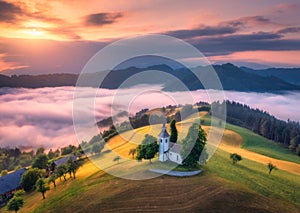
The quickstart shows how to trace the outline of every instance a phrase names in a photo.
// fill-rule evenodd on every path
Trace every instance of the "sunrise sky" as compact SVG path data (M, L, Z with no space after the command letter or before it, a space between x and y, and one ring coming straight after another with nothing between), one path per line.
M89 0L57 0L46 1L34 0L30 1L20 0L16 1L0 0L0 70L2 74L28 74L51 73L79 73L88 59L103 47L113 41L130 36L151 33L165 34L182 39L194 45L209 58L212 63L224 63L229 62L239 65L244 65L256 68L269 67L300 67L299 57L300 53L300 4L298 0L279 1L275 0L262 0L247 1L233 0L225 1L221 0L207 1L191 0L187 1L179 0L166 0L162 1L156 0L97 1Z

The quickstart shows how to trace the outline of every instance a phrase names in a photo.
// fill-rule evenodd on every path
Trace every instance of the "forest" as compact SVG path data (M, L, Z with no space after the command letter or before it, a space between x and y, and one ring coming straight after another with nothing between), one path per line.
M267 112L263 111L259 109L253 109L246 105L232 101L221 102L216 102L212 103L212 109L214 109L214 115L224 120L224 112L222 111L224 108L224 104L226 104L227 115L226 120L229 123L236 125L241 126L250 130L260 135L273 141L281 144L285 147L290 149L290 150L300 156L300 123L290 120L286 121L280 120L271 115Z

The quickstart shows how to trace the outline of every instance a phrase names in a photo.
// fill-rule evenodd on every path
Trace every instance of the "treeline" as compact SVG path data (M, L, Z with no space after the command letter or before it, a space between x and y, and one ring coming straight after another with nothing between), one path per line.
M244 127L264 137L276 142L280 143L294 152L298 155L300 155L300 123L289 120L287 122L276 118L268 113L264 111L257 109L250 108L249 106L232 101L221 102L216 102L212 103L212 108L214 111L214 115L220 118L223 118L223 113L224 105L226 104L227 115L226 120L229 123L240 126Z
M73 145L69 145L65 147L64 147L59 150L59 149L54 150L50 149L47 154L46 152L45 154L45 149L41 147L39 148L35 151L34 150L28 151L22 151L17 147L13 148L7 147L0 148L0 170L3 175L4 175L9 171L20 169L24 167L26 167L31 166L38 157L42 154L46 155L46 156L48 160L52 160L65 155L72 154L70 153L78 154L80 153L81 147L79 146L77 147Z
M80 145L81 149L83 150L85 154L97 154L101 152L105 145L105 143L113 137L119 134L119 133L114 125L111 125L108 129L94 136L88 141L82 141L82 143Z
M8 148L0 148L0 171L6 170L9 171L29 166L33 162L35 155L34 151L26 152L20 152L22 151L18 148L10 148L6 147Z

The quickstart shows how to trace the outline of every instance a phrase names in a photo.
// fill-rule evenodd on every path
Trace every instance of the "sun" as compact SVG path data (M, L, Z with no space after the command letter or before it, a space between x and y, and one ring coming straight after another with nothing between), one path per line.
M43 32L36 29L37 28L32 28L28 33L33 36L39 36L43 35Z

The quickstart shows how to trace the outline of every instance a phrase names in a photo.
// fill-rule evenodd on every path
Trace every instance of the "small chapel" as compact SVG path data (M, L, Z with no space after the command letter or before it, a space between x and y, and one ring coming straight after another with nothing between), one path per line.
M170 136L166 129L165 124L163 124L162 129L159 135L158 134L159 150L159 161L164 162L168 160L174 162L178 164L182 164L182 157L180 153L181 147L181 145L170 141Z

